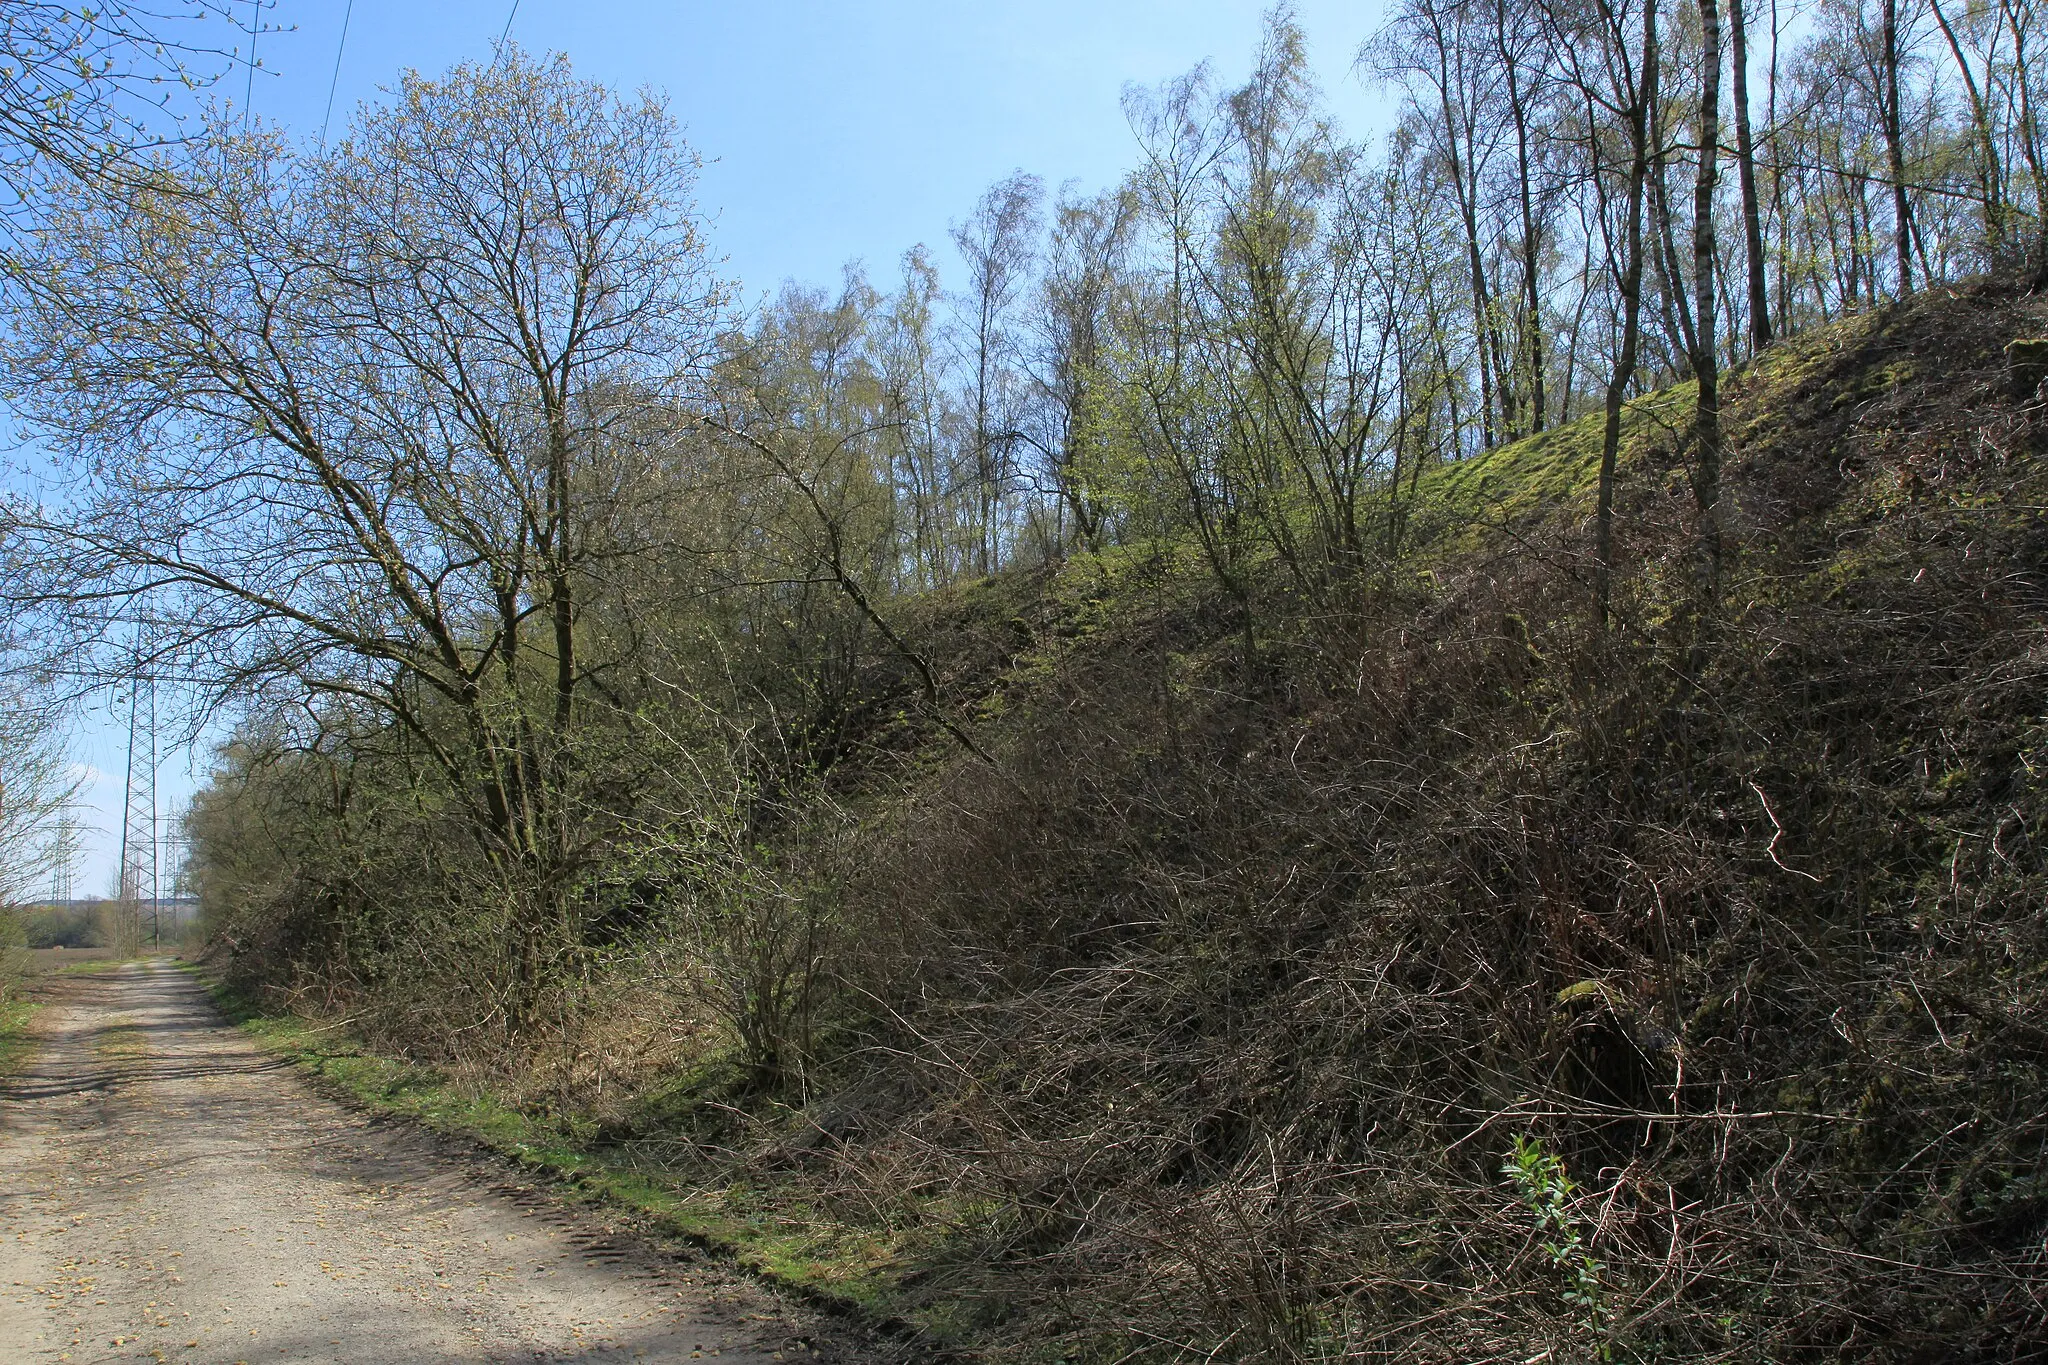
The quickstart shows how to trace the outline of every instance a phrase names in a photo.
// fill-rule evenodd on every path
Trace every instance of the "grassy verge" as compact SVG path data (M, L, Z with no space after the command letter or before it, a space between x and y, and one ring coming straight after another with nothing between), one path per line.
M40 968L37 974L44 976L86 976L108 974L119 970L130 962L138 960L131 958L108 957L66 962L55 965L47 965Z
M0 978L0 1078L12 1074L24 1063L35 1046L29 1026L42 1002L34 997L34 983L40 978L93 974L118 968L122 960L102 958L68 962L48 956L44 952L31 950L19 955L26 961L12 978Z
M532 1175L558 1184L575 1199L624 1211L654 1230L714 1252L824 1308L882 1328L930 1332L929 1311L902 1313L895 1293L906 1259L888 1236L822 1218L790 1192L736 1184L709 1188L637 1156L631 1148L604 1144L587 1124L525 1113L428 1065L376 1053L342 1027L264 1013L256 1004L211 979L197 964L179 964L206 984L218 1008L266 1050L287 1060L322 1089L365 1111L412 1121L438 1134L468 1140L505 1158Z
M35 1001L16 997L0 999L0 1078L12 1074L26 1058L32 1046L29 1030L29 1025L36 1007Z

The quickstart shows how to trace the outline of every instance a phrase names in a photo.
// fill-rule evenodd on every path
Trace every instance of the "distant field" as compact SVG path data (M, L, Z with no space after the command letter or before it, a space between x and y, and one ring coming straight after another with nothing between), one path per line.
M52 970L70 964L115 960L117 956L114 950L102 947L82 948L49 948L28 950L33 970L39 972Z

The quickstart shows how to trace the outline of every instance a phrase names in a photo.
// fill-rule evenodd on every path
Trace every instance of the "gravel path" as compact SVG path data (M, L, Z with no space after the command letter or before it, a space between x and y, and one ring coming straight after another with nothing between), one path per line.
M107 975L49 978L38 1054L0 1090L0 1363L142 1360L260 1365L276 1362L659 1362L718 1359L731 1365L848 1360L856 1355L809 1315L723 1268L669 1257L535 1192L507 1185L507 1168L449 1155L416 1129L366 1118L314 1093L288 1068L222 1022L195 981L164 963L133 963Z

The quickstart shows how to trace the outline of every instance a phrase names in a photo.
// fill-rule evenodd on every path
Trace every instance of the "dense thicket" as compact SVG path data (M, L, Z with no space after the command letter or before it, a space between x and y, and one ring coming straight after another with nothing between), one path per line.
M599 1118L672 1177L781 1184L810 1216L887 1239L900 1302L981 1346L1284 1359L2023 1357L2043 1337L2038 852L2041 441L2035 286L2048 280L2038 16L2025 4L1824 4L1805 11L1425 0L1400 7L1360 60L1406 99L1378 147L1349 144L1323 114L1293 22L1277 13L1246 84L1220 90L1205 70L1127 100L1137 165L1112 191L1052 201L1029 175L1000 182L952 230L962 277L950 288L921 248L888 292L858 273L737 316L709 267L689 198L693 163L658 104L621 101L519 52L404 87L320 154L226 128L145 186L68 200L14 290L9 360L29 411L78 476L12 518L11 601L81 657L149 666L247 717L190 824L208 922L240 985L347 1018L379 1043L487 1071L536 1108Z
M802 1188L860 1226L877 1202L912 1225L917 1294L965 1299L990 1337L1099 1344L1120 1323L1167 1356L1225 1350L1260 1359L2030 1359L2041 1347L2041 874L2039 847L2042 415L2015 402L2001 348L2048 319L2008 291L1972 290L1784 344L1731 385L1727 590L1709 651L1683 622L1697 571L1680 437L1647 418L1626 447L1613 615L1601 631L1584 608L1598 419L1478 461L1506 502L1563 463L1569 509L1463 538L1471 485L1423 482L1416 565L1328 616L1288 618L1255 691L1241 684L1240 639L1222 600L1169 559L1071 562L1047 588L1019 587L983 628L1030 637L992 739L1004 781L961 762L888 810L847 877L857 939L837 962L879 1009L867 1052L838 1059L806 1119L737 1133L705 1105L680 1164L700 1181L802 1162ZM747 1163L705 1154L743 1138L761 1144ZM660 1133L660 1121L626 1107L626 1134Z

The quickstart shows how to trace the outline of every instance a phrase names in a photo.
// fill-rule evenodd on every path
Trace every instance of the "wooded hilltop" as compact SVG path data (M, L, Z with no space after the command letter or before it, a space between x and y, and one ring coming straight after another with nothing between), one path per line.
M4 506L3 582L18 628L113 677L138 666L237 725L188 821L212 964L252 1008L313 1022L341 1071L491 1118L506 1145L951 1354L1017 1361L2020 1361L2048 1354L2048 709L2048 28L2029 1L1397 0L1358 65L1402 100L1386 136L1354 144L1327 117L1291 13L1274 10L1246 84L1189 75L1127 96L1132 171L1096 196L1006 178L951 226L959 279L926 252L742 308L692 200L697 159L654 96L619 97L515 46L367 105L323 151L239 120L48 196L8 278L7 387L66 477Z

